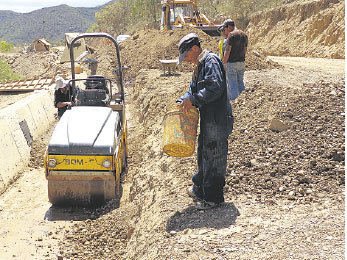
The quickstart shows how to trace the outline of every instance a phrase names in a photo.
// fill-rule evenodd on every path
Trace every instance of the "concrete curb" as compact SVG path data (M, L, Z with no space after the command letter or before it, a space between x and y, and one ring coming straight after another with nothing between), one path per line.
M0 110L0 195L8 186L29 163L30 157L31 143L49 128L50 125L55 121L54 114L56 110L53 103L54 95L54 89L44 90L36 91L31 95L5 108Z

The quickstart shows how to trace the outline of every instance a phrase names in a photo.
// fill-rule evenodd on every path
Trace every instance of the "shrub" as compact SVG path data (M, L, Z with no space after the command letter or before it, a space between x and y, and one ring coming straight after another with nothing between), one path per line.
M8 52L15 46L12 44L10 44L5 41L0 41L0 51L3 52Z
M22 76L18 74L13 72L10 66L5 61L1 60L0 61L0 82L6 82L16 80L23 78Z

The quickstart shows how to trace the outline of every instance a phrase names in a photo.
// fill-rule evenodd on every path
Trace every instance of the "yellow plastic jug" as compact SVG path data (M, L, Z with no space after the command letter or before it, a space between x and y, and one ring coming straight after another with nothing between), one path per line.
M199 114L198 110L193 106L188 113L183 113L182 108L178 105L173 105L166 108L166 114L164 118L164 129L163 146L163 150L166 154L170 156L181 157L186 157L191 155L194 153L198 122L199 118Z

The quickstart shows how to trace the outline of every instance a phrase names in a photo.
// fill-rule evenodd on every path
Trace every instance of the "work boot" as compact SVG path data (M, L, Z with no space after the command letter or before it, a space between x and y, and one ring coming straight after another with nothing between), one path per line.
M199 202L198 203L195 207L197 210L207 210L222 206L224 203L225 202L220 202L220 203L205 201L204 200Z
M193 200L195 200L199 201L204 199L203 192L202 193L202 188L199 187L195 185L193 185L188 187L187 192L189 197L193 198Z

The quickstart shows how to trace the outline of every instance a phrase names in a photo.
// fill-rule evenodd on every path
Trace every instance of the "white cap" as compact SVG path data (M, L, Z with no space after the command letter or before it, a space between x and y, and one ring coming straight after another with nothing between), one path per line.
M55 90L57 90L61 88L63 88L68 84L68 80L65 80L61 77L59 77L57 78L55 84L56 82Z

